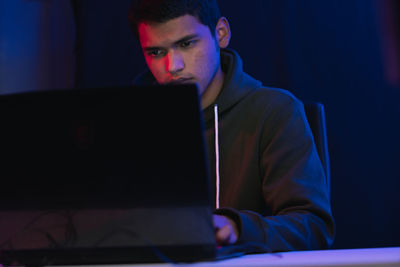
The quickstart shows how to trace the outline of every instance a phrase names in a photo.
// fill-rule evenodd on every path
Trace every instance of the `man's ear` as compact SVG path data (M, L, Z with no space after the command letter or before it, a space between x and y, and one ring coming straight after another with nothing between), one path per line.
M221 17L218 21L216 27L216 37L218 44L220 48L226 48L229 44L231 36L231 33L229 24L228 20L224 17Z

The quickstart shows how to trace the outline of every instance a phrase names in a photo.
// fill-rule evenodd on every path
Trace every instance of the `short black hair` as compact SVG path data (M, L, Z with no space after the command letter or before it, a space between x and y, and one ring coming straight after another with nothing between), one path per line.
M186 15L191 15L195 17L203 24L209 27L210 30L213 37L215 37L215 30L217 23L221 16L217 1L218 0L133 0L131 8L129 13L129 17L131 28L135 36L139 41L138 26L141 22L152 22L161 23Z

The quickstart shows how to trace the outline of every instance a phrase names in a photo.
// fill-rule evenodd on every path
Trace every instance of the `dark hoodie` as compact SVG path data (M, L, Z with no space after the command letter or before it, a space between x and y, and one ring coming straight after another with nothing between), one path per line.
M238 244L261 244L271 251L280 251L322 249L327 248L332 244L334 236L334 224L331 212L329 195L323 168L315 147L312 134L305 117L303 104L291 94L285 90L263 87L261 83L243 72L242 61L236 52L226 49L221 51L221 64L225 77L223 87L215 102L203 111L206 129L206 137L211 175L211 180L215 185L216 177L216 147L218 147L219 163L219 180L214 188L219 197L215 213L231 217L239 226L239 237ZM218 113L218 145L216 145L215 110L217 104ZM140 83L154 81L150 73L141 76Z

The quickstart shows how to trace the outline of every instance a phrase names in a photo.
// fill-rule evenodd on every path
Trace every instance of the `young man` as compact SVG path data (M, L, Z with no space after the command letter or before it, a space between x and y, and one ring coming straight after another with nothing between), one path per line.
M312 135L306 120L302 103L288 92L283 90L263 87L261 83L243 72L241 59L235 51L227 49L231 34L227 19L220 16L216 0L138 0L133 3L130 17L132 29L140 42L149 71L137 79L138 84L152 83L157 82L161 84L176 83L197 83L200 93L206 128L206 137L211 168L212 182L218 181L215 187L216 201L216 209L214 217L217 241L220 245L235 244L262 244L272 251L281 251L328 248L332 243L334 235L334 225L331 213L329 195L323 169L315 148Z

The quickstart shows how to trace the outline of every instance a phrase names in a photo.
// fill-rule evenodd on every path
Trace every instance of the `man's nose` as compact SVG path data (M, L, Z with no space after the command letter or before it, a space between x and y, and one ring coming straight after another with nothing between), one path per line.
M174 51L170 51L167 56L167 60L166 65L167 71L173 75L183 70L185 66L184 65L184 61L182 56L181 53Z

